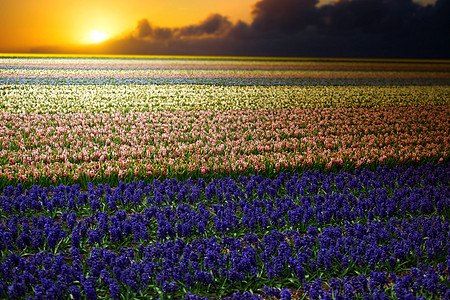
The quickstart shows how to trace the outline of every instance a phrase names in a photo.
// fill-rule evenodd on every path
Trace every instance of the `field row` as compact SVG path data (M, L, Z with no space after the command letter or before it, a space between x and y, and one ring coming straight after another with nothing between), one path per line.
M379 86L375 87L361 86L223 86L201 85L62 85L0 85L0 112L19 113L61 113L84 112L137 112L161 110L214 110L280 108L313 108L336 107L390 107L411 106L450 105L450 86Z
M302 174L282 173L274 179L257 176L216 179L209 182L188 180L184 182L170 179L164 181L121 183L117 186L89 184L85 193L76 185L45 188L36 186L26 191L21 186L5 188L0 198L2 217L0 224L0 250L4 259L0 262L0 296L20 299L35 293L44 298L55 298L68 294L77 299L82 296L92 300L101 295L117 299L124 293L134 297L150 297L198 299L205 296L225 298L234 294L234 299L258 299L262 296L277 296L283 299L306 296L314 299L336 297L350 299L366 297L386 298L421 297L436 299L450 295L448 283L450 255L449 232L450 164L429 164L416 168L379 168L374 172L362 169L354 174L342 172L327 174L308 171Z
M61 77L0 77L0 85L14 86L17 85L58 85L62 86L71 85L111 85L115 86L130 85L191 85L214 86L396 86L450 86L450 78L398 78L394 77L354 78L342 78L331 76L330 77L304 78L274 77L215 77L111 77L75 77L73 78Z
M125 69L121 70L95 69L0 69L0 77L7 78L95 78L99 77L116 78L157 78L161 77L198 78L219 78L223 77L227 78L450 78L450 72L430 72L424 71L420 72L394 71L385 71L381 72L371 71L340 71L318 70L251 70L229 69L148 69L133 70Z
M415 107L373 108L299 109L277 109L214 111L164 111L125 113L22 114L0 113L0 178L2 185L18 181L28 184L47 184L61 182L78 182L84 185L89 181L117 184L119 180L149 179L164 176L182 178L201 176L212 177L256 173L262 173L269 176L283 170L328 169L340 168L349 169L365 166L408 164L429 161L447 161L450 153L450 106L424 106L419 109Z
M46 68L53 69L118 69L124 70L135 69L220 69L261 70L274 70L278 69L289 70L343 70L366 71L414 71L419 72L423 71L450 72L450 62L434 62L376 61L367 62L361 61L334 61L330 60L326 61L314 60L305 61L284 59L284 60L271 59L251 60L227 59L122 59L119 58L111 59L83 58L85 59L61 58L0 58L0 65L6 69L42 69Z

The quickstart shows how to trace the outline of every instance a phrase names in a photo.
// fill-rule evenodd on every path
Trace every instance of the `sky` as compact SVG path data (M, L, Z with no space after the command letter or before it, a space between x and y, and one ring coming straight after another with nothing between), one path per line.
M0 0L0 53L65 53L110 54L185 55L291 56L298 57L378 57L401 58L450 58L450 0L162 0L39 0Z

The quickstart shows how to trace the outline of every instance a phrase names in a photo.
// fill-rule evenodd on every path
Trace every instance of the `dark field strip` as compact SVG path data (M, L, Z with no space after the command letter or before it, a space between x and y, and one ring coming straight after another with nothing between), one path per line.
M87 77L79 78L74 77L70 78L56 77L58 78L46 77L40 77L36 78L28 77L15 78L9 77L0 77L0 85L203 85L226 86L427 86L450 85L450 78L249 78L227 77L208 78L190 77L140 77L118 78L99 77L91 78Z
M450 61L445 59L393 59L371 58L355 58L301 57L279 57L249 56L211 56L155 55L86 55L46 54L26 54L0 53L0 59L10 59L34 61L38 59L45 61L63 60L72 61L77 63L85 61L95 60L99 62L108 62L111 60L122 60L138 62L157 61L174 61L178 63L183 62L195 62L199 61L214 62L229 61L239 63L255 62L264 63L278 62L281 63L323 63L327 64L332 63L366 64L383 65L389 64L412 65L449 65Z
M115 64L125 65L136 64L148 66L151 65L183 65L196 66L201 65L222 66L226 64L239 66L254 65L260 66L267 65L289 65L294 68L300 66L311 66L323 68L336 67L349 67L353 69L361 68L370 69L383 69L387 67L394 67L402 69L444 68L450 69L450 60L439 60L389 59L385 60L379 59L345 59L321 58L317 59L313 58L290 58L286 57L282 58L271 57L216 57L204 56L186 57L182 58L173 56L147 57L138 56L132 57L122 57L118 56L102 57L77 57L52 56L46 57L34 56L30 57L10 56L4 56L0 53L0 59L10 65L17 65L56 64L82 64L95 62L95 66Z
M350 173L341 171L327 174L309 170L303 173L282 173L274 178L259 176L241 176L237 179L217 178L205 183L204 179L180 181L174 179L133 182L112 187L107 184L89 185L85 191L77 185L37 186L25 191L21 185L6 187L0 195L0 298L24 299L31 296L41 299L94 299L98 298L129 299L159 298L166 299L262 299L363 299L449 299L450 233L450 163L406 167L380 167L374 171L363 169Z

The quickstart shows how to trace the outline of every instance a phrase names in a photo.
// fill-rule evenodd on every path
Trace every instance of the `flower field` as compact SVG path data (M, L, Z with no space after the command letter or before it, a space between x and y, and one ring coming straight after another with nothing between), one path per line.
M440 61L394 61L216 58L90 58L13 57L0 57L0 298L23 299L149 299L443 299L450 298L450 62Z

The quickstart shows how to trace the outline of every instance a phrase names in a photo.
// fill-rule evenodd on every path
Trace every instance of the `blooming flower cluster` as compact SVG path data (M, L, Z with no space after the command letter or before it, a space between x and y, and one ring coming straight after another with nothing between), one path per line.
M130 298L191 299L450 299L449 271L450 265L450 65L443 61L318 60L247 58L130 58L0 58L0 298L21 299L65 299Z
M192 57L172 57L168 56L158 57L144 57L140 56L124 58L114 56L110 58L105 57L101 59L85 57L81 59L74 58L54 57L41 58L41 57L24 58L3 56L0 60L0 65L6 69L15 69L19 68L28 69L115 69L119 70L136 69L232 69L257 70L261 69L304 70L332 70L377 71L383 72L388 71L412 71L421 72L425 71L446 72L450 72L450 65L445 61L422 61L412 60L408 61L382 60L321 59L275 58L251 57L213 57L209 56L203 57L198 56Z
M182 181L168 179L163 181L122 183L115 187L89 184L86 192L77 186L35 187L26 191L21 185L5 188L0 198L2 221L0 225L0 249L3 259L0 265L0 293L1 297L22 298L34 294L36 298L57 298L69 293L74 298L86 297L93 300L101 294L116 299L123 293L152 297L184 297L188 299L206 299L204 295L212 294L231 299L258 299L263 296L291 299L292 293L300 293L313 299L324 298L354 299L359 297L406 298L421 296L434 298L450 296L450 289L447 285L450 265L449 223L450 191L450 164L429 164L419 167L380 167L374 172L364 169L353 174L342 171L328 174L308 171L301 174L283 173L272 179L261 176L215 179L207 183L203 179Z
M363 86L393 86L406 85L410 86L425 85L429 86L450 85L450 66L444 62L427 63L414 61L407 62L357 61L327 60L309 61L293 59L222 59L218 58L210 59L188 59L184 58L174 59L167 58L139 59L57 59L53 58L41 59L0 58L0 85L154 85L181 85L244 86L321 86L326 85Z
M0 68L0 77L25 78L29 78L42 77L46 78L59 77L65 78L102 77L136 78L153 77L185 77L204 78L227 77L256 78L260 77L293 78L331 78L335 77L342 78L450 78L450 74L446 72L436 72L424 71L420 72L410 71L372 71L374 70L356 72L353 70L344 71L340 70L315 70L283 69L239 69L211 68L195 69L195 72L190 68L177 68L173 69L165 68L155 69L157 68L121 69L106 69L92 68L88 69L74 68Z
M241 76L229 77L177 77L173 76L159 77L150 76L144 77L0 77L0 86L29 85L56 85L60 86L73 85L112 85L116 86L125 85L192 85L233 86L446 86L450 85L450 78L446 77L415 77L411 78L403 77L399 78L393 77L335 77L331 75L327 76L319 76L313 77L309 76L299 77L245 77Z
M405 87L393 86L372 87L360 86L222 86L192 84L194 85L120 85L30 85L23 85L0 85L0 112L21 113L86 113L101 112L105 113L114 112L143 112L161 110L221 110L297 108L386 107L440 105L450 105L450 86L409 86ZM197 79L193 80L198 83Z
M448 161L450 142L450 106L424 106L419 109L411 107L381 108L297 109L278 109L215 111L160 111L136 113L18 114L0 113L0 166L1 184L5 186L12 182L48 184L78 182L85 186L88 181L116 183L121 180L153 179L161 176L183 178L201 176L212 177L220 175L233 176L258 173L270 175L283 170L330 169L343 167L349 169L356 167L429 161Z

